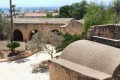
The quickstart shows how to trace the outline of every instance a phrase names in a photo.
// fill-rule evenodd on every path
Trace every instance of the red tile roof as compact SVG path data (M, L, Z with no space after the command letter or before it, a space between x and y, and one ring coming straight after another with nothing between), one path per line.
M25 17L43 17L47 15L47 13L27 13L26 12Z
M25 17L43 17L47 16L47 13L27 13L26 12ZM60 14L58 13L53 13L53 16Z

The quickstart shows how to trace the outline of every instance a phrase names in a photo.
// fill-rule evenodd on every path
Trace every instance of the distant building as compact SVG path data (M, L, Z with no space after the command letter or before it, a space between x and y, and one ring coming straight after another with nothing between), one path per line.
M42 18L47 16L47 13L45 12L41 12L37 13L25 13L24 17L27 18ZM55 16L59 14L60 13L52 13L53 16Z
M41 18L46 16L46 13L25 13L24 17L27 18Z

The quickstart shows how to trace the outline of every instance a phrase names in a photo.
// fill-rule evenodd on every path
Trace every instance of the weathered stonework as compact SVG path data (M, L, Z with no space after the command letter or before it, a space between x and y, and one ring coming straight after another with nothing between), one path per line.
M99 79L93 78L89 76L85 75L75 71L63 66L54 62L50 62L49 67L50 76L50 80L101 80ZM108 79L102 79L105 80L113 80L110 78L106 78Z
M67 68L63 66L53 62L52 63L51 62L49 66L50 76L50 80L96 80L98 79L91 78L86 76L74 71Z
M102 43L113 46L118 47L120 47L120 25L117 25L114 24L110 25L106 25L92 26L88 31L88 39L91 40Z
M49 62L50 80L120 80L120 53L120 49L107 45L106 45L99 43L91 41L85 40L80 40L71 44L65 48L62 52L62 53L59 58L51 60Z
M82 26L83 24L79 22L78 22L76 20L69 22L66 26L66 24L52 23L14 23L14 28L13 32L16 30L18 30L22 33L23 37L23 41L28 41L30 38L30 34L32 30L36 30L40 31L49 32L53 30L56 30L62 33L69 33L73 35L75 34L80 35L82 32L83 31Z

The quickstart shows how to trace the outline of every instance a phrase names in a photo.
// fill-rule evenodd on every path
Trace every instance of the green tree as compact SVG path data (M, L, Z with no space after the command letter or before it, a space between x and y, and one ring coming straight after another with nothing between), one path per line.
M39 32L41 31L38 32L34 35L33 36L31 40L31 41L28 42L28 47L31 51L32 49L32 52L37 52L45 49L48 53L49 55L50 53L51 58L53 58L53 54L55 51L54 52L54 47L56 47L62 44L63 39L65 39L60 35L55 34L57 33L49 32L45 33L47 32ZM52 49L50 47L51 45Z
M88 7L86 15L84 17L85 22L84 25L84 34L87 35L87 32L90 27L90 26L97 25L108 24L115 23L117 18L117 16L115 12L114 12L112 8L110 8L110 7L106 9L105 5L103 4L90 3Z
M11 49L11 54L14 54L15 52L15 48L19 47L20 45L20 43L15 41L11 42L13 43L9 42L6 47Z
M48 12L47 14L47 18L53 18L53 16L51 12Z
M9 20L5 17L2 16L2 14L0 14L0 32L2 35L3 39L8 39L10 31L10 24Z
M106 25L108 23L118 23L119 21L119 17L116 12L115 12L113 7L111 6L113 5L109 5L108 9L106 11L106 15L105 13L106 17L105 21Z
M14 14L14 15L16 19L16 12L15 14L16 10L15 8L16 6L17 5L12 5L12 10Z
M88 5L86 1L84 0L83 1L79 3L75 3L71 5L73 8L72 13L72 17L76 19L82 19L86 13L87 11L87 7Z
M0 32L2 32L3 28L3 20L1 12L0 14Z
M61 7L60 10L59 16L55 16L58 17L69 18L82 19L83 17L86 13L87 9L87 4L88 6L87 1L83 0L83 1L78 3L74 3L71 5L66 5Z
M62 44L57 47L56 46L56 51L59 52L63 50L65 49L63 48L65 48L71 43L78 40L81 40L83 38L79 35L72 35L68 33L64 34L61 35L64 37L64 42L63 40Z
M60 9L59 17L69 18L73 17L71 16L72 8L72 7L68 5L64 5L66 6L62 6Z
M120 16L120 0L114 0L113 3L113 7L117 14L118 15Z

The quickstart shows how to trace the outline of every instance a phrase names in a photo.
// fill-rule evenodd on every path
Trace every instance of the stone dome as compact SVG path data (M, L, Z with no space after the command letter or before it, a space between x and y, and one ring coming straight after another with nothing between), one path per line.
M78 64L92 69L108 74L113 75L114 73L114 72L120 63L120 49L118 48L117 48L110 46L106 45L91 41L85 40L81 40L77 41L71 44L64 49L60 57L62 59Z

